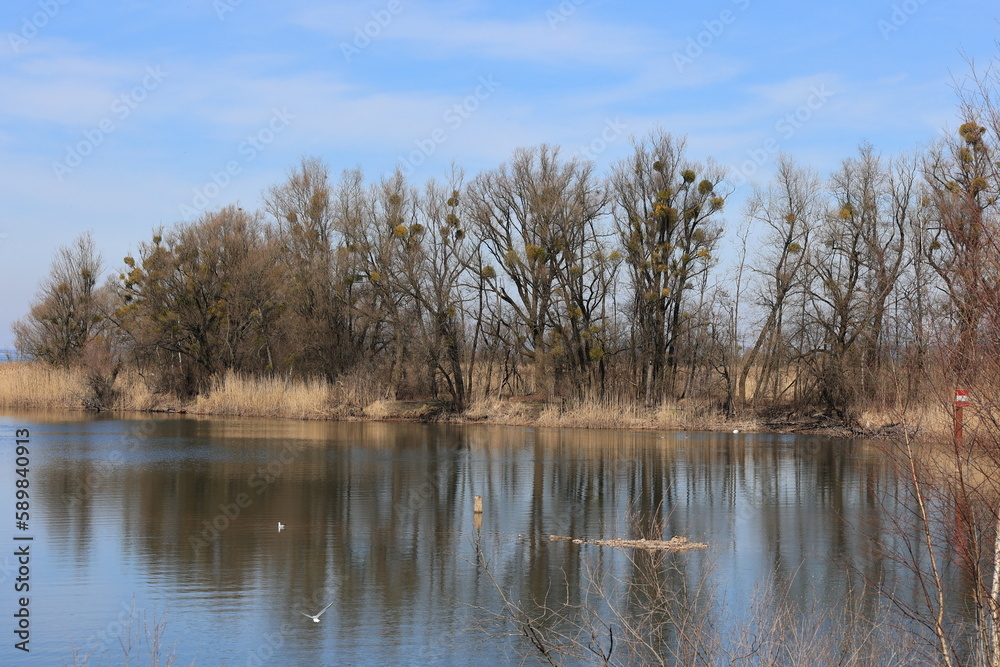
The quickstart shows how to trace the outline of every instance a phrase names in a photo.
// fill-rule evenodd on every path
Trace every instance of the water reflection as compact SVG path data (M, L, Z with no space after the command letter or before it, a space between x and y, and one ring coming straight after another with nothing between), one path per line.
M863 443L840 440L769 435L560 430L376 423L299 423L169 417L122 420L24 415L44 449L34 471L53 570L94 598L109 590L170 611L168 631L183 662L243 664L269 645L274 664L504 661L510 646L474 633L482 611L500 608L497 588L474 563L481 549L500 588L528 606L554 601L581 608L594 580L637 585L655 579L679 604L702 605L720 627L732 623L763 582L780 585L802 609L838 607L859 585L859 576L882 582L894 571L871 547L895 536L895 527L883 525L880 510L906 498L884 460ZM551 534L591 538L668 538L677 534L710 544L709 550L672 555L621 552L548 539ZM107 610L74 609L76 639L105 624ZM54 631L48 638L51 653L65 658L69 635ZM297 611L313 612L335 601L317 627ZM473 518L473 495L485 499L481 524Z

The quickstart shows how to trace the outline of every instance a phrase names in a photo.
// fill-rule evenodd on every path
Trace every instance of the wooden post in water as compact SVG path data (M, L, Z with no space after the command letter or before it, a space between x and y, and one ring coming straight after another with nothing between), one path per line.
M482 497L479 495L474 495L474 527L477 533L477 553L478 555L479 541L479 532L482 526Z

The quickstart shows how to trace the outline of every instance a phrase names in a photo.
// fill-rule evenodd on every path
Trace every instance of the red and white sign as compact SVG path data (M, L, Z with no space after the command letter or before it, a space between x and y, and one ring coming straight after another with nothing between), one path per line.
M956 406L969 406L969 398L967 390L956 390L955 401Z

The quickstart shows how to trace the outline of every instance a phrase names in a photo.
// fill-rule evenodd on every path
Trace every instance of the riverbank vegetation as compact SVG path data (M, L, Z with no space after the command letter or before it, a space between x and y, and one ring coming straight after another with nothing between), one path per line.
M874 414L946 409L954 387L989 391L986 360L997 354L996 298L1000 116L994 102L998 80L995 68L959 88L961 123L956 133L913 155L886 156L864 142L826 179L786 154L778 158L772 182L755 186L742 211L726 210L734 185L712 158L690 156L683 138L659 130L634 140L633 153L600 176L591 162L567 157L554 145L517 149L507 162L470 178L456 168L442 180L414 184L401 171L371 182L357 168L333 177L322 159L305 158L263 196L257 210L231 205L153 232L104 284L102 257L87 234L60 251L29 312L13 326L17 349L47 367L8 365L8 404L75 404L96 409L179 409L225 414L316 418L448 414L482 419L515 414L549 425L751 425L818 415L860 430ZM724 238L733 252L721 259Z
M239 417L322 420L436 421L563 428L712 431L794 431L863 436L898 435L906 424L911 431L945 438L952 428L952 414L944 401L904 412L859 409L853 427L819 413L793 413L786 410L728 415L713 403L688 400L665 401L653 406L606 400L542 400L531 397L491 397L473 400L462 413L453 412L446 401L386 399L372 378L360 378L357 384L330 383L324 380L269 377L252 378L229 373L215 380L209 390L187 400L156 390L134 371L120 373L111 386L110 397L99 402L86 372L77 367L55 367L34 362L0 363L0 408L23 408L180 413Z

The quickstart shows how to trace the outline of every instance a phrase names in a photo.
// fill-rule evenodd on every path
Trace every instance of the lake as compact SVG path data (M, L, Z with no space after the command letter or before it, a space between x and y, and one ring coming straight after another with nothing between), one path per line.
M499 621L509 610L503 598L531 613L544 601L563 615L539 618L538 625L565 629L571 610L588 609L621 633L611 609L622 587L652 574L680 600L691 602L721 635L747 621L754 603L769 590L782 590L796 616L856 605L877 616L880 605L856 585L863 577L912 585L872 546L891 539L884 512L900 503L900 486L883 457L863 441L784 435L598 431L425 424L289 422L159 415L130 418L76 413L8 412L2 417L1 552L3 664L92 664L151 663L152 645L179 664L276 665L515 664L530 646L512 623ZM548 539L551 534L588 539L686 537L709 547L676 554L654 554ZM30 544L30 655L16 649L18 548ZM30 519L26 531L15 528L16 432L28 429ZM473 514L474 495L484 498L481 519ZM314 614L331 604L317 624L301 612Z

